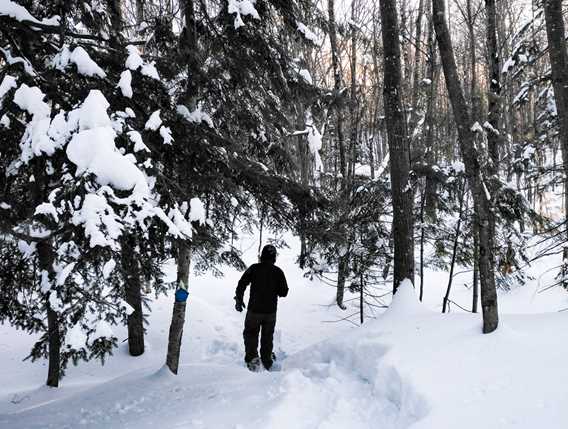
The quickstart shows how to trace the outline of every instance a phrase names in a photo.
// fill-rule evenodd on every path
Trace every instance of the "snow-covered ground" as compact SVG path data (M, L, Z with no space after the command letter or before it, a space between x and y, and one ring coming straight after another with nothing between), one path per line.
M333 304L335 289L317 281L308 281L294 264L298 246L291 238L291 249L284 249L277 263L285 270L291 290L288 297L280 301L276 337L276 351L283 370L276 372L250 373L243 365L242 327L245 314L234 312L234 289L240 273L226 268L224 278L192 277L186 327L183 340L180 374L176 377L163 369L173 297L161 297L153 301L144 355L136 358L128 356L125 342L101 368L99 361L70 367L58 390L45 387L46 363L22 361L35 339L0 324L0 429L9 428L271 428L528 428L568 428L568 373L566 366L568 351L568 312L557 312L568 306L568 293L558 288L539 292L554 281L555 271L545 272L560 261L552 257L533 266L535 281L500 296L501 324L498 332L482 336L480 316L465 313L453 305L451 314L439 314L448 274L427 271L424 304L418 303L412 288L402 288L388 311L360 327L337 321L346 315ZM464 286L468 273L456 277L452 299L464 307L470 307L471 291ZM257 244L252 236L240 242L248 263L254 262ZM124 328L116 331L121 340L127 337Z

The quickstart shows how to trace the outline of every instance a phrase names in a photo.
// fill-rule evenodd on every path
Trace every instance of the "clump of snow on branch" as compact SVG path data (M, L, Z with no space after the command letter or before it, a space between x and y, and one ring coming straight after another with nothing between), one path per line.
M202 106L198 105L196 109L191 113L186 106L182 105L177 105L177 113L185 119L190 122L200 124L198 123L205 122L210 128L214 128L213 122L210 116L202 110Z
M137 131L129 131L127 134L128 138L134 143L134 149L133 147L134 152L144 151L151 152L148 148L144 143L141 134Z
M31 121L27 124L26 129L21 141L20 145L22 153L21 157L22 161L26 163L35 156L39 156L43 153L50 156L54 153L57 147L54 141L49 137L48 133L51 121L50 120L51 109L48 104L44 101L45 95L38 87L30 87L23 83L16 91L13 100L21 109L27 111L32 117Z
M112 127L111 120L107 113L109 103L101 92L97 90L91 90L80 109L79 127L80 131L74 135L69 144L66 151L69 160L77 166L77 176L88 171L94 173L98 182L102 185L110 184L116 189L133 191L144 195L149 192L147 183L144 175L132 161L130 157L122 155L117 149L114 143L116 134Z
M142 58L137 48L131 44L126 47L128 54L127 59L125 63L125 67L130 70L135 71L140 68L140 72L144 75L159 81L160 78L156 68L154 62L146 63Z
M195 197L190 200L190 220L193 222L198 222L203 225L206 221L206 212L205 207L203 203L199 198Z
M229 0L228 5L228 14L236 14L234 24L234 28L237 29L242 26L246 25L242 19L242 16L250 16L257 20L261 20L257 10L255 9L254 4L257 0Z
M10 65L21 63L23 66L26 73L35 78L36 74L30 62L26 59L22 57L16 57L12 56L10 49L6 48L7 49L0 47L0 51L4 56L5 61Z
M145 130L157 131L158 129L162 124L162 120L160 117L160 110L156 110L151 114L149 119L148 120L145 125Z
M170 145L172 144L174 140L172 136L171 130L170 128L165 126L161 126L159 130L159 132L162 137L164 144Z
M316 175L317 177L323 170L323 165L319 151L321 150L322 146L322 135L314 123L312 116L310 111L307 111L305 120L306 124L308 144L310 152L314 158L314 160Z
M17 81L15 77L9 75L5 75L1 83L0 84L0 108L2 105L1 101L4 96L5 96L7 92L14 88L17 88Z
M77 47L71 52L66 44L60 52L56 55L52 61L52 66L59 70L63 71L71 64L75 64L79 73L86 76L93 77L105 78L106 74L102 68L96 63L82 47Z
M60 17L56 15L50 18L40 21L33 16L26 8L10 0L0 0L0 16L8 16L17 20L21 22L27 21L32 23L48 25L59 25Z
M315 44L318 44L320 41L316 34L312 31L304 24L298 21L296 22L298 31L302 33L305 38L309 40Z
M85 236L89 238L91 247L101 246L102 247L109 247L114 250L119 250L118 239L122 233L123 225L113 209L108 203L106 198L102 195L92 194L87 194L80 209L74 212L72 219L73 225L83 225L85 232Z
M483 129L479 123L480 122L476 122L472 125L471 130L472 132L481 133L483 132Z
M300 69L299 74L302 79L309 84L312 85L313 83L312 77L307 69Z
M132 75L130 71L131 70L126 70L121 73L121 74L119 82L117 85L118 88L120 88L122 95L128 98L132 98L133 92L131 85L132 79Z

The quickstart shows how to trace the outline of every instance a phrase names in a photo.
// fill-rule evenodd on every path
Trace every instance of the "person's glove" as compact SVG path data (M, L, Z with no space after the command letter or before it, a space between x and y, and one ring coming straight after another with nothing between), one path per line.
M242 312L245 307L246 309L246 307L242 299L235 296L235 307L236 311L241 312Z

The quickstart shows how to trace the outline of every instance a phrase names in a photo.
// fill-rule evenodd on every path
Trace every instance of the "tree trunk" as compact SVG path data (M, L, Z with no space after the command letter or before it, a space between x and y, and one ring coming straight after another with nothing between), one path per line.
M422 303L423 300L424 286L424 255L425 233L425 219L424 215L425 211L425 204L426 190L423 191L421 196L420 215L420 258L419 262L420 266L420 280L419 299ZM425 188L427 182L425 180Z
M344 296L345 284L348 276L349 270L349 253L347 252L346 254L339 257L338 268L338 276L336 296L336 302L339 308L345 310L346 308L343 302Z
M126 297L126 301L134 310L127 318L129 353L133 356L138 356L144 354L144 334L141 284L140 277L140 269L135 250L135 240L133 236L123 239L121 256L122 260L122 268L125 272L126 284L125 289Z
M543 0L544 7L548 44L548 49L551 67L553 85L559 125L564 174L564 201L565 219L568 219L568 58L562 7L562 0Z
M337 127L337 139L339 148L340 164L340 168L343 178L342 182L344 183L348 176L345 145L343 133L343 126L342 99L343 95L341 93L341 74L338 53L334 4L334 0L328 0L329 27L329 31L332 59L332 64L334 79L334 96L336 97L335 104Z
M46 299L48 326L48 375L46 384L51 387L58 387L61 376L61 366L60 359L61 339L60 326L58 314L51 308L49 294L44 298ZM38 260L38 265L41 271L47 272L49 277L50 282L54 282L55 273L53 267L55 256L53 248L49 241L42 241L37 244Z
M445 296L444 295L442 313L445 313L448 307L450 294L453 281L453 276L457 254L458 247L459 243L459 239L461 231L461 225L465 192L465 183L463 183L460 198L460 202L459 213L454 239L452 257L450 268L448 283Z
M422 21L424 6L424 0L419 0L418 11L417 13L415 33L415 51L414 60L413 83L411 105L412 109L411 118L411 129L413 133L418 123L418 103L420 88L420 65L422 30ZM420 148L421 152L424 148Z
M473 229L474 247L473 279L472 282L473 295L472 298L472 313L478 313L479 289L479 263L478 265L479 257L479 230L477 226L474 221Z
M107 0L107 4L110 16L110 43L115 47L120 46L122 39L123 20L122 13L122 0Z
M141 25L144 20L144 0L136 0L136 22L138 27Z
M429 28L428 41L428 49L429 53L428 64L428 77L430 84L426 109L424 130L425 134L424 138L425 158L425 162L430 165L435 164L434 131L434 110L436 103L439 75L437 61L437 51L434 36L433 22L431 17ZM425 217L432 223L436 223L437 217L437 185L433 176L427 174L425 186L425 209Z
M351 85L349 108L351 123L349 151L348 186L351 186L352 180L354 175L355 153L357 141L358 130L357 93L357 41L355 19L355 15L357 0L352 0L351 9L351 19L353 23L351 26L351 48L350 63Z
M406 278L414 283L413 208L413 193L410 187L409 179L410 167L410 149L405 117L402 107L401 95L402 91L399 34L396 4L396 0L380 0L380 7L383 29L382 33L384 54L384 100L389 144L390 162L390 170L393 204L394 273L393 292L395 293L400 283Z
M179 299L176 293L176 299L174 304L168 340L168 347L166 360L166 364L173 374L178 374L180 352L184 326L185 322L186 302L183 295ZM192 253L189 241L178 238L177 244L178 248L177 271L177 290L183 290L188 291L191 256Z
M461 154L464 162L468 184L473 193L475 220L479 227L479 263L481 294L483 318L483 333L493 332L498 327L498 309L494 273L493 238L491 234L491 210L489 193L481 172L478 155L476 150L474 134L471 129L472 123L463 94L454 57L452 44L445 18L445 0L433 0L433 19L448 92L457 128Z
M185 320L186 302L189 286L189 276L192 253L191 244L187 237L177 238L176 244L178 249L177 262L177 285L168 340L168 349L165 363L173 374L178 374L181 345ZM182 0L182 5L185 24L181 39L182 49L185 54L188 76L183 97L183 101L189 110L193 112L197 107L199 91L200 68L198 52L198 43L194 4L194 0ZM182 183L187 183L186 174L186 166L182 162L178 166L178 175Z
M494 130L499 130L500 126L499 122L500 116L500 103L499 101L501 92L500 77L500 71L496 30L496 15L495 0L486 0L487 30L487 46L489 69L489 85L488 108L488 121ZM499 136L490 129L487 135L489 156L490 160L489 169L489 174L492 182L498 181L498 177L492 177L498 175L499 161Z

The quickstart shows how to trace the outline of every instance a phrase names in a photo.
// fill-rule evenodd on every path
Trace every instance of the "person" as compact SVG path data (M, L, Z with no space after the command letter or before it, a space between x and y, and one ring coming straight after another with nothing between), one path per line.
M289 290L284 273L280 268L275 265L277 253L276 248L272 245L266 245L262 250L259 263L254 264L248 268L239 280L235 295L235 309L240 312L246 307L244 303L244 293L247 286L251 285L249 298L243 333L245 348L245 362L250 370L255 370L260 367L258 348L259 333L261 334L260 347L260 360L263 366L268 370L272 368L274 357L273 352L273 336L275 328L278 298L287 296Z

